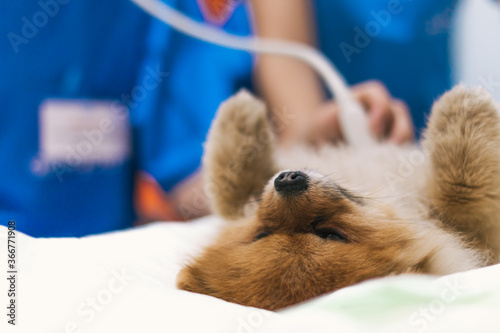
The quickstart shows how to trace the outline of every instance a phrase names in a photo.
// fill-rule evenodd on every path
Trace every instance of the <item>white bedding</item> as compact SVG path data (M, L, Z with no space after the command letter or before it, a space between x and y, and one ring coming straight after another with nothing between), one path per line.
M285 311L274 313L229 303L212 297L185 292L175 289L175 278L183 263L212 241L222 223L212 216L197 221L186 223L165 222L134 229L78 239L36 239L17 233L18 283L16 327L7 324L7 280L2 277L0 284L1 319L0 331L25 332L107 332L280 332L374 332L469 332L473 330L500 332L500 265L438 279L421 276L401 276L371 281L339 291ZM7 228L0 226L0 270L7 272L6 239Z

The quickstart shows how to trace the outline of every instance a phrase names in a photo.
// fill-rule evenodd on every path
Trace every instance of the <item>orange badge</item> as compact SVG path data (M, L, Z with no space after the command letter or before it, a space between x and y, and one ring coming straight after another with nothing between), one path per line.
M202 13L205 19L210 22L219 25L223 25L228 21L237 5L243 1L241 0L197 0Z

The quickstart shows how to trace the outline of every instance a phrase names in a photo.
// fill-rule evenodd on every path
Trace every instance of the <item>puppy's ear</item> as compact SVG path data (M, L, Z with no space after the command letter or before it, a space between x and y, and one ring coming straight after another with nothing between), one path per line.
M178 289L184 290L192 292L206 294L206 292L203 287L203 284L200 278L196 274L196 269L194 269L190 266L185 266L180 272L177 277L176 284Z
M245 205L254 197L259 196L265 184L277 170L273 159L274 145L274 137L267 116L266 108L263 102L255 98L248 91L240 91L238 94L224 102L219 108L209 133L205 149L204 166L206 181L209 185L212 194L211 201L213 210L224 218L231 219L236 219L244 215Z

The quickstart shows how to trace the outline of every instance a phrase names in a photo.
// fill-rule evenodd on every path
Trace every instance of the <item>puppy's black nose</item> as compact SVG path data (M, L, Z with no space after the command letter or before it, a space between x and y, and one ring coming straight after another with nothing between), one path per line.
M281 194L290 195L296 194L307 189L308 185L308 179L307 175L302 172L298 171L294 171L290 172L283 172L275 179L274 184L276 191Z

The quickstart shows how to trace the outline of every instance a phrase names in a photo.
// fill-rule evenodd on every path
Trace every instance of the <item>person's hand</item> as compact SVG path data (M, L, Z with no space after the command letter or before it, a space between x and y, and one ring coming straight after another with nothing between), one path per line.
M369 121L370 131L378 138L382 140L388 140L397 144L407 143L413 140L414 134L413 124L408 108L404 102L391 97L384 85L376 81L369 81L352 87L353 94L366 109ZM343 139L342 130L340 126L337 104L333 101L328 101L320 106L310 121L307 137L312 144L321 144L327 142L337 142Z
M370 129L374 135L380 139L386 139L392 142L399 144L411 141L414 137L414 129L408 106L403 101L393 98L385 86L377 81L368 81L351 87L354 95L365 108L368 113L369 123Z

